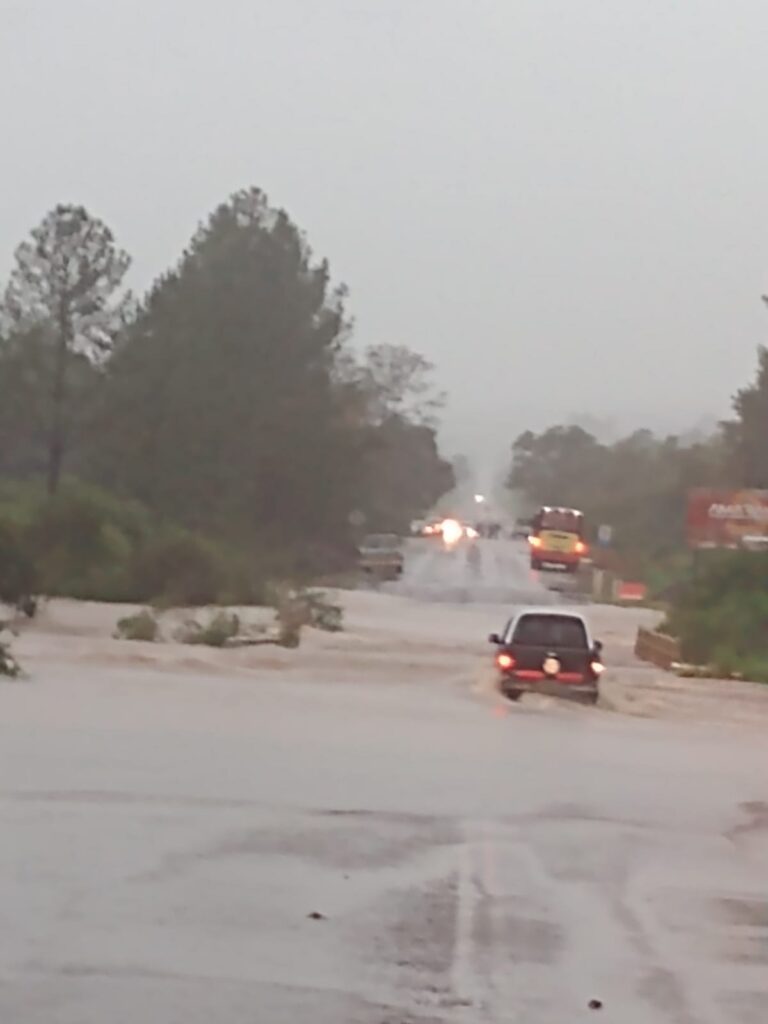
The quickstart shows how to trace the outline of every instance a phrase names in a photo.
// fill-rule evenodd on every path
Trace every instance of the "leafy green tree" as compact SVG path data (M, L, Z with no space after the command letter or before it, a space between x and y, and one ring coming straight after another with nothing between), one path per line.
M433 380L434 366L421 355L403 346L381 345L368 348L360 362L347 353L340 368L348 393L349 408L355 411L360 436L364 439L362 473L359 477L357 507L364 512L369 528L399 532L407 530L411 521L429 510L440 497L455 486L454 468L440 455L436 432L437 414L444 402L444 396L436 388Z
M139 497L151 507L189 526L250 542L265 536L285 545L306 537L333 544L343 536L351 506L361 440L348 423L347 395L334 373L347 335L343 290L331 288L328 264L316 261L305 239L286 213L271 207L261 190L241 191L217 209L196 234L177 267L156 283L110 362L95 471L101 481Z
M736 419L723 425L730 459L732 481L735 485L768 488L768 348L761 346L758 350L758 369L753 383L737 392L733 402Z
M507 486L523 493L532 505L544 504L581 506L587 496L589 483L594 481L604 467L605 448L599 444L593 436L578 426L555 426L538 435L528 431L520 435L512 446L512 463Z
M117 248L111 230L82 207L58 205L32 232L30 238L18 246L2 309L4 340L0 357L3 396L7 400L4 427L15 423L25 449L30 468L35 467L38 447L43 446L48 493L54 494L59 486L64 463L76 439L76 431L84 411L84 401L98 378L125 316L126 300L116 296L130 262L128 255Z
M430 380L432 367L423 357L397 345L371 348L361 362L349 351L344 289L333 289L327 263L315 259L305 238L285 212L274 208L257 188L232 195L196 234L176 268L156 283L111 357L92 470L101 483L133 495L161 514L209 535L228 537L251 548L341 550L350 542L350 513L364 510L370 522L402 523L413 509L429 505L450 476L439 455L431 419L440 401Z
M445 396L436 390L433 381L434 366L422 355L404 346L387 344L367 348L364 362L358 367L358 383L368 398L369 416L375 422L381 422L393 416L414 424L435 427L437 413L444 406Z
M364 485L361 503L369 522L377 529L405 533L411 521L432 508L439 498L454 488L455 480L452 464L440 456L435 432L431 427L413 422L393 414L371 431L367 459L367 474L363 477Z
M51 458L51 432L52 418L51 385L54 374L55 352L48 334L40 327L24 331L17 331L0 340L0 475L16 478L34 478L47 476ZM83 444L87 439L88 420L93 408L93 402L101 377L101 371L82 354L74 353L67 359L66 380L65 438L68 469L77 471Z

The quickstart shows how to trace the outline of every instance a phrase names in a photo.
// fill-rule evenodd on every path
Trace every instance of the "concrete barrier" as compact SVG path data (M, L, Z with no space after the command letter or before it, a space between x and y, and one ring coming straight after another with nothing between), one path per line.
M641 627L638 631L635 646L635 654L638 659L651 663L666 670L670 669L673 663L680 662L681 658L680 645L679 641L675 638L664 635Z

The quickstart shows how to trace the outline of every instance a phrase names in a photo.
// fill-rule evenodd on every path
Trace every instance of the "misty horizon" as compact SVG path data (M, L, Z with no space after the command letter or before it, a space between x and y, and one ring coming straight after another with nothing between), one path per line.
M762 135L765 65L760 26L768 27L768 10L754 0L733 4L598 3L402 0L369 6L343 0L316 6L308 2L197 4L189 17L175 0L158 7L117 0L108 7L84 0L63 6L4 2L0 81L17 99L8 112L0 268L6 276L16 246L52 205L76 201L107 222L134 260L130 284L141 293L177 260L198 223L233 191L254 183L299 224L318 258L328 258L334 280L349 286L355 345L402 344L421 352L436 365L436 385L449 394L440 435L447 455L463 451L485 471L503 461L516 434L591 414L622 434L643 427L674 434L729 416L731 396L754 376L756 347L768 336L768 319L760 300L768 270L763 234L768 205L763 185L768 146ZM30 52L37 54L35 75L30 80Z

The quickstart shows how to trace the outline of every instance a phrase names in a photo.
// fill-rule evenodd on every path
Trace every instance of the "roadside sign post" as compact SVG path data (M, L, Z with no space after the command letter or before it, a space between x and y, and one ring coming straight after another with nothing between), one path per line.
M613 527L607 524L603 524L598 527L597 536L598 544L602 547L607 547L611 545L613 538Z

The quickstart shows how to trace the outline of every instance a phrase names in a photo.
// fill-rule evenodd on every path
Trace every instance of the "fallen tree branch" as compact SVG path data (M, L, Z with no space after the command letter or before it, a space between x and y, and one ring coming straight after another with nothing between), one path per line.
M232 648L249 647L263 645L285 646L279 636L267 637L257 637L235 636L228 639L223 645L226 648Z

